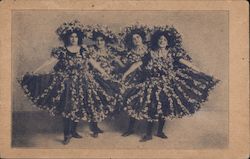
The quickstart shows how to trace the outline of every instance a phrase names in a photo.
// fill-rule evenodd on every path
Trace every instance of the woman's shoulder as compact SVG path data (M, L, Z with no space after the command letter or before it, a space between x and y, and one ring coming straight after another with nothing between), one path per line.
M51 55L52 56L56 58L61 58L65 56L67 51L66 47L62 46L57 46L59 47L52 48Z
M96 50L95 49L94 45L86 45L88 46L82 48L85 48L88 53L92 53Z
M52 52L63 52L67 51L66 47L64 46L60 46L52 48Z
M173 49L169 49L169 53L171 54L171 57L178 60L182 58L189 61L192 61L192 59L188 54L183 48L177 48Z
M87 52L88 48L88 46L86 45L81 45L80 48L80 52Z

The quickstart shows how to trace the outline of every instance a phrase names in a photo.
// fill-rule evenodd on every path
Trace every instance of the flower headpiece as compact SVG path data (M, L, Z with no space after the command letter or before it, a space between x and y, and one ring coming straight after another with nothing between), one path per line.
M182 40L181 36L177 30L172 26L171 26L165 25L167 26L156 26L152 29L151 36L151 43L153 46L155 42L156 44L159 38L159 36L163 35L167 38L168 42L168 47L171 48L181 48L182 46Z
M97 37L100 36L104 37L104 40L109 43L113 43L117 42L118 38L117 40L117 37L111 30L108 26L104 25L97 25L93 27L92 30L92 34L90 38L93 40L96 40Z
M167 46L170 50L173 55L177 57L181 57L187 60L192 60L190 56L187 53L182 47L182 38L179 32L172 26L165 25L167 26L156 26L152 29L151 36L151 47L152 49L156 49L158 45L158 41L160 37L160 36L164 35L167 38L168 42L168 46Z
M137 23L137 24L131 26L125 27L121 33L119 34L122 39L123 43L124 41L125 47L130 48L132 47L132 38L133 34L139 34L142 38L143 42L146 43L149 41L150 30L148 26L144 25L141 25Z
M56 31L56 32L58 35L60 39L62 39L67 35L70 33L74 32L78 32L82 34L84 38L89 36L89 32L90 30L89 26L85 26L81 24L78 20L73 20L75 21L67 22L63 23Z

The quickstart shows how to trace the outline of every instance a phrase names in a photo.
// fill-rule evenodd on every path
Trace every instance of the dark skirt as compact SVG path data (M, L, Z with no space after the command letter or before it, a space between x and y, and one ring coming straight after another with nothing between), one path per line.
M48 110L52 115L61 115L74 121L77 122L80 120L91 121L97 122L103 120L113 109L112 102L115 102L114 98L106 98L106 91L108 94L113 93L106 90L104 94L104 88L108 89L107 83L103 82L97 83L90 77L80 73L70 74L60 73L56 72L49 74L42 75L28 74L24 75L20 82L20 83L26 94L36 107L44 110Z
M129 116L138 120L146 119L148 121L156 121L160 118L181 118L181 117L194 114L196 111L200 109L201 104L207 100L210 90L212 90L218 81L211 76L196 71L187 67L182 69L173 70L172 73L166 76L158 77L152 77L147 80L146 81L128 88L124 95L125 110L128 112Z
M107 117L108 116L112 114L117 110L117 106L120 100L120 84L110 79L107 79L98 74L92 74L92 79L89 83L88 94L88 100L89 104L88 104L91 108L91 109L96 111L94 113L93 111L94 117L93 121L101 121Z
M146 84L149 82L146 82L147 77L147 73L145 69L138 68L138 69L130 74L123 83L125 91L124 92L122 95L122 99L123 108L128 114L130 116L136 119L140 120L145 118L144 112L146 97L146 90L148 85Z

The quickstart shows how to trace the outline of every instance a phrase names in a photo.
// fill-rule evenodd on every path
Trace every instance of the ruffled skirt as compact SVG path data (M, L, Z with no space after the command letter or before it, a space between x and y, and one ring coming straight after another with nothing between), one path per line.
M90 85L91 85L88 90L88 92L90 99L87 101L89 101L89 105L93 108L91 109L96 109L96 112L100 114L96 115L99 116L99 121L103 119L109 115L114 115L114 114L118 108L118 104L119 104L121 98L120 93L120 84L110 79L103 78L101 75L97 74L92 74L92 80L90 81ZM102 119L100 118L103 117Z
M146 119L148 121L156 121L160 118L181 118L181 117L194 114L196 111L200 109L201 104L207 100L210 90L212 90L218 81L211 76L196 71L187 67L181 69L175 70L172 75L165 76L159 77L152 77L148 80L139 84L132 86L128 87L124 94L124 99L125 109L129 115L129 116L138 120Z
M83 74L78 73L69 75L61 72L56 72L54 73L41 75L29 74L24 75L20 82L21 85L24 90L26 96L33 102L34 106L44 110L48 110L52 115L61 115L74 121L78 122L79 120L92 121L97 122L101 121L107 117L109 113L113 111L113 103L115 103L115 97L112 97L111 92L105 90L103 89L108 89L108 83L102 82L96 82L90 76L86 76Z

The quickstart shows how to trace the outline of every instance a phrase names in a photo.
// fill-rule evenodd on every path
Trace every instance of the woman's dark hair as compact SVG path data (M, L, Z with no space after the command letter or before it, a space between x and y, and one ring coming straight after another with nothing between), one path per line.
M187 53L182 47L182 40L181 35L175 30L177 29L172 28L167 31L158 30L154 32L154 33L151 37L151 49L153 50L157 50L159 48L158 43L158 41L161 36L165 36L168 42L168 45L165 47L171 50L171 52L175 58L183 58L187 60L192 60L190 56Z
M159 38L162 36L166 37L168 44L166 47L167 48L172 48L176 46L177 42L177 40L174 34L170 32L157 31L152 35L151 40L151 47L154 51L155 50L159 48L158 43Z
M144 43L145 45L146 40L146 36L147 36L144 30L142 29L135 29L137 30L133 30L125 36L124 41L125 47L129 49L130 51L134 46L132 39L134 34L136 34L140 35L142 39L142 43Z
M104 39L105 43L114 43L118 40L114 37L115 38L110 38L104 35L103 33L99 32L93 32L92 40L96 41L98 37L102 37Z
M78 45L81 45L83 41L83 39L84 37L82 32L77 30L72 30L74 31L70 31L65 34L61 37L61 39L64 43L65 46L68 46L70 43L70 38L71 34L76 33L78 38Z

